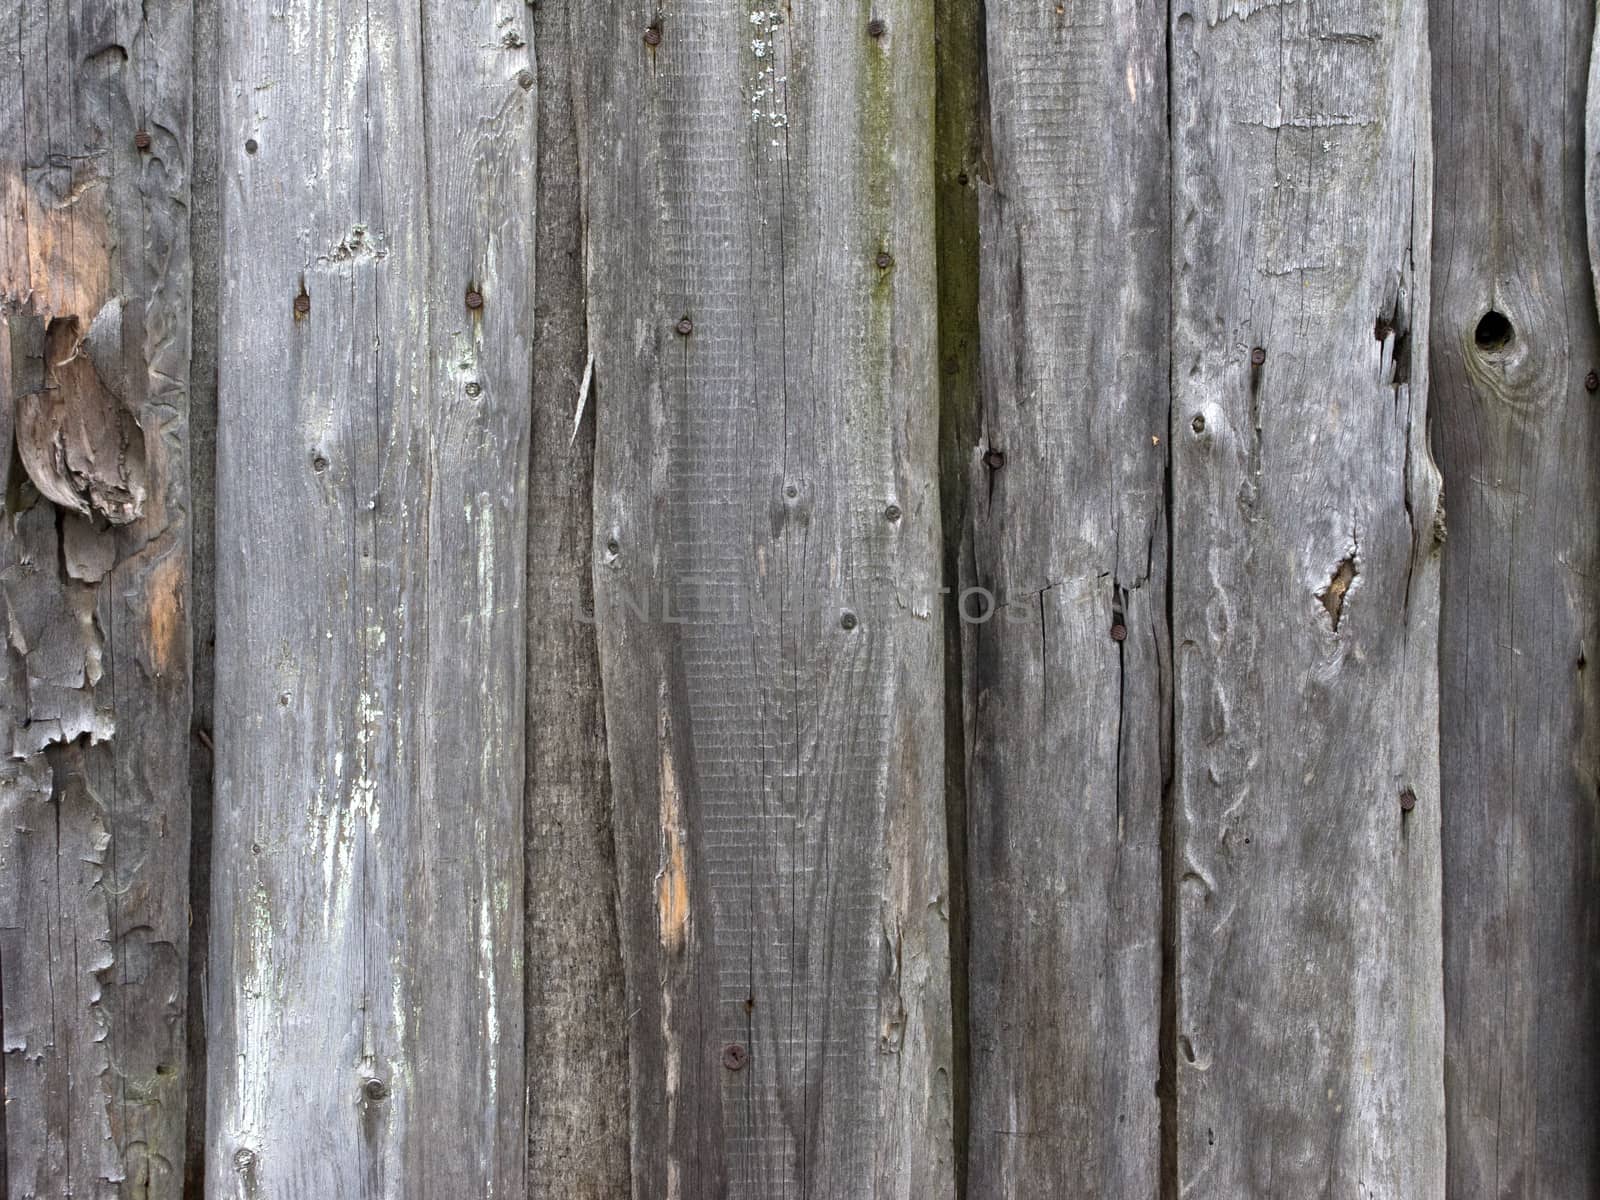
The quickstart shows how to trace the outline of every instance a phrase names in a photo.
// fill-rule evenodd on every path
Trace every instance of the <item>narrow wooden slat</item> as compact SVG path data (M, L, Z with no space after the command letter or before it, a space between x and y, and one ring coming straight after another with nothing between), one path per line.
M972 627L967 675L974 698L969 804L972 1090L969 1193L974 1196L1156 1196L1160 1158L1161 835L1169 705L1166 523L1168 194L1165 6L1150 4L1042 5L992 1L986 6L992 186L981 184L982 425L963 465L972 478L974 586L961 607Z
M1357 1195L1402 1200L1444 1195L1438 738L1436 686L1438 487L1425 436L1431 183L1423 7L1350 0L1313 4L1184 2L1172 12L1174 298L1172 447L1177 921L1177 1193L1189 1197Z
M1441 647L1441 760L1447 810L1444 830L1449 1191L1451 1197L1600 1196L1600 1044L1600 807L1596 791L1600 767L1600 668L1593 664L1600 642L1600 398L1585 383L1600 357L1585 221L1584 168L1584 105L1596 6L1576 0L1508 12L1483 0L1431 5L1438 180L1435 210L1434 434L1445 479L1448 523Z
M0 521L0 623L6 634L0 704L0 1032L6 1105L0 1128L0 1190L19 1197L179 1196L185 1120L185 1005L187 944L189 645L187 446L189 318L190 11L181 7L23 0L0 7L0 360L5 509Z
M689 0L662 13L637 2L602 6L587 25L584 148L590 348L594 356L596 597L626 959L634 1194L653 1197L948 1197L952 1192L940 669L939 527L932 195L933 41L926 5L896 0L877 6L750 6L722 0Z
M223 245L218 458L217 754L209 1037L208 1193L254 1195L519 1197L523 1194L522 893L526 471L531 380L534 123L528 10L484 2L449 11L385 2L360 7L252 0L222 14Z

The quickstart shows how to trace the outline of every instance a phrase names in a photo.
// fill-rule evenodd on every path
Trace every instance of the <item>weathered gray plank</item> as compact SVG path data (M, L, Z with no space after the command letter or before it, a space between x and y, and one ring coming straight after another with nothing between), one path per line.
M582 89L583 6L579 0L544 0L535 11L539 152L532 453L529 481L526 880L528 1195L535 1200L608 1200L629 1195L627 1031L599 662L593 620L592 570L594 410L584 386L588 360L577 95Z
M1425 14L1421 5L1338 0L1315 4L1180 2L1172 12L1174 301L1172 446L1177 920L1177 1190L1186 1197L1297 1196L1442 1197L1444 1184L1438 755L1435 669L1438 487L1426 440L1430 146Z
M1432 5L1436 142L1441 169L1435 193L1434 430L1450 513L1441 640L1442 778L1448 807L1444 829L1449 1193L1452 1197L1600 1197L1600 886L1600 808L1598 804L1600 683L1586 656L1600 644L1599 399L1585 387L1600 351L1584 225L1584 88L1596 7L1587 0L1571 0L1519 9L1514 20L1487 0Z
M187 469L189 98L190 13L185 7L15 0L0 9L0 319L5 507L0 523L0 619L7 634L0 718L0 1031L6 1104L0 1127L0 1190L17 1197L179 1196L185 1119L184 1022L187 935L189 646Z
M974 693L968 867L972 927L970 1193L975 1196L1156 1196L1160 1161L1161 838L1169 692L1166 569L1168 236L1166 47L1161 4L1042 5L992 1L986 6L992 186L980 185L983 423L963 465L971 474L975 591L963 605L974 626L968 675Z
M521 1197L524 1161L522 855L526 473L531 380L534 123L528 8L489 0L451 9L383 2L358 7L254 0L225 10L221 31L223 244L217 502L217 748L210 1001L208 1194Z
M752 7L727 0L690 0L663 13L637 2L601 6L586 31L584 188L588 199L589 343L594 356L596 596L627 973L634 1192L640 1196L946 1197L952 1189L940 681L939 536L932 195L933 43L926 5Z

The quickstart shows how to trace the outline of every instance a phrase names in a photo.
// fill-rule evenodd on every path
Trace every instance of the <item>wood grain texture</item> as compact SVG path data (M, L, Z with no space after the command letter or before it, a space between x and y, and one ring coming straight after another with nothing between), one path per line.
M600 670L593 614L594 388L588 362L578 116L584 7L580 0L544 0L535 12L539 144L532 451L529 477L526 878L526 1073L528 1084L528 1195L531 1200L611 1200L629 1195L629 1109L626 1016Z
M6 629L0 716L0 1053L6 1104L0 1123L0 1193L18 1197L177 1197L181 1192L186 1089L184 1044L187 941L189 646L187 402L189 338L190 13L185 7L17 0L0 7L0 427L5 503L0 522L0 616Z
M969 1195L978 1196L1155 1196L1158 1190L1160 1114L1157 1093L1161 979L1161 839L1170 693L1166 574L1168 172L1165 7L1137 2L1044 6L991 0L986 9L992 186L980 184L982 425L963 465L971 473L976 591L969 594L973 742L968 794L972 1080Z
M491 0L451 9L381 2L359 7L257 0L225 10L221 29L223 242L217 490L217 747L209 1033L208 1196L523 1196L524 1139L522 922L526 505L533 324L534 102L528 7Z
M897 0L876 7L689 0L662 13L639 3L613 3L590 11L583 109L590 348L595 358L595 588L627 974L633 1194L652 1197L950 1197L952 1190L944 802L942 783L936 343L932 194L933 42L925 5Z
M1177 1192L1188 1197L1355 1196L1413 1200L1444 1195L1438 738L1435 677L1438 485L1426 439L1430 160L1425 10L1419 5L1360 0L1304 4L1179 2L1172 11L1174 297L1172 446L1177 920Z
M1600 766L1600 686L1591 654L1600 643L1599 398L1585 387L1588 373L1600 367L1600 343L1584 224L1584 101L1595 9L1589 0L1547 4L1509 21L1498 5L1474 0L1432 6L1436 144L1442 169L1435 189L1434 429L1449 511L1441 643L1442 767L1448 808L1444 839L1449 1193L1453 1197L1600 1196L1600 1044L1600 806L1595 795Z

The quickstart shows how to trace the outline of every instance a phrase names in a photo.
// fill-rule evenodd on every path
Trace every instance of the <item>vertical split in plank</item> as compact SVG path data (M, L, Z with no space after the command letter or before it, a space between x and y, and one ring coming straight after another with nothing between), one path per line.
M635 1195L657 1197L812 1195L936 1199L952 1195L945 850L942 780L936 342L932 193L933 41L926 4L754 6L732 0L688 0L664 13L637 2L608 6L589 32L584 160L596 435L595 588L624 928Z
M983 406L977 445L968 446L976 591L965 602L973 722L968 873L972 923L970 1189L972 1196L1156 1196L1160 1163L1161 839L1169 702L1166 523L1168 184L1165 6L1138 0L1062 6L990 1L986 8L993 185L980 185Z
M6 1105L0 1128L0 1180L17 1196L179 1196L184 1149L190 665L187 466L189 318L190 11L184 7L17 0L0 10L0 412L0 479L0 627L5 633L0 705L0 1037Z
M1425 14L1421 5L1339 0L1319 4L1181 3L1173 8L1173 635L1175 650L1175 849L1177 878L1178 1191L1192 1197L1363 1195L1398 1200L1442 1195L1444 1166L1436 679L1438 485L1426 442L1430 160Z
M1434 424L1450 522L1443 585L1441 656L1441 762L1447 808L1444 841L1446 1052L1450 1196L1600 1196L1600 859L1600 727L1600 667L1593 660L1600 643L1600 397L1586 388L1586 376L1600 368L1600 349L1584 218L1584 89L1596 12L1592 0L1568 0L1511 11L1487 0L1461 0L1431 6L1436 140L1441 167L1435 202Z
M533 316L534 114L527 6L486 0L447 12L385 1L361 7L251 0L225 12L222 27L223 279L218 479L217 750L209 1036L208 1192L259 1195L520 1197L523 1193L522 926L526 480Z
M528 1200L611 1200L629 1195L628 1041L598 648L592 615L593 471L596 395L588 365L578 99L582 86L585 0L542 0L534 15L538 65L538 179L532 456L529 476L526 873Z

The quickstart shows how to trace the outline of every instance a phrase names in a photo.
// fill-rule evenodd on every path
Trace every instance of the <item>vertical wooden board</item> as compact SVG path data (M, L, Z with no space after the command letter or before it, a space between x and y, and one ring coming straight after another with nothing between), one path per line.
M1431 6L1436 143L1441 167L1435 199L1434 422L1449 514L1441 640L1441 756L1445 801L1446 1071L1450 1196L1600 1196L1600 1046L1600 810L1596 797L1600 685L1589 656L1600 643L1600 486L1594 463L1600 448L1600 398L1585 386L1600 357L1584 217L1584 89L1596 8L1585 0L1530 7L1511 21L1498 5L1472 0Z
M0 1192L28 1197L180 1195L186 1096L184 1021L187 941L189 645L187 401L189 338L190 13L186 8L28 0L0 10L0 352L5 501L0 521L0 616L7 634L0 712L0 1050L7 1103L0 1129Z
M974 692L968 875L972 923L970 1185L972 1196L1155 1196L1160 1163L1159 1046L1161 975L1161 840L1169 697L1166 544L1168 186L1165 8L1139 0L1044 6L992 1L986 6L992 186L981 186L982 426L963 466L971 472L976 586L963 600L963 619L972 623L970 675Z
M608 1200L629 1194L629 1111L626 1014L599 660L593 617L592 558L595 393L588 363L577 96L582 92L584 0L543 0L534 15L537 64L538 149L533 431L529 479L526 870L528 1181L529 1200Z
M1175 865L1177 877L1177 1191L1193 1198L1251 1195L1441 1197L1444 1184L1438 774L1435 667L1438 489L1426 442L1430 156L1425 14L1420 5L1367 0L1278 5L1249 1L1175 5L1173 12L1173 634L1175 650Z
M209 1045L208 1191L217 1195L521 1195L523 1190L522 955L523 606L532 316L533 110L527 6L489 0L446 14L393 3L350 7L261 1L226 11L221 33L224 288L220 325L216 778Z
M595 587L627 973L634 1193L641 1196L950 1196L952 1185L941 723L932 171L932 32L925 4L752 6L733 0L689 0L664 12L631 2L602 8L588 37L584 177L596 436Z

